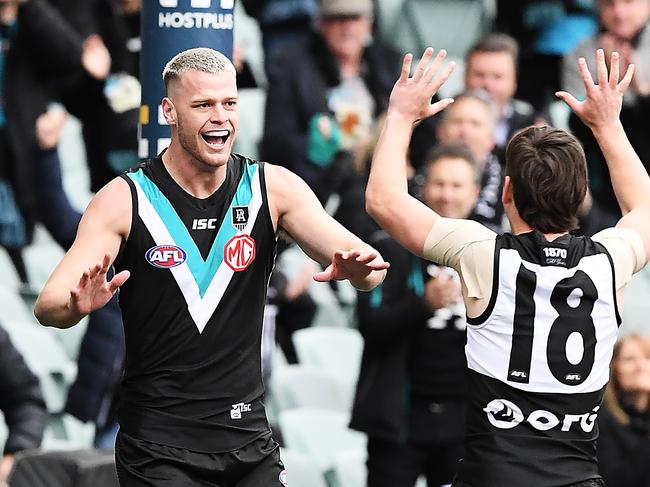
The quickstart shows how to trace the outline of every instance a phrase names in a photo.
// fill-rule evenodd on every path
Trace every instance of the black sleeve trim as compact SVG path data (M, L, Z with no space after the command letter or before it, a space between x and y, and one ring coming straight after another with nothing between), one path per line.
M494 309L499 290L499 271L500 251L502 246L503 236L499 234L495 242L495 250L493 268L493 277L491 294L489 302L486 309L477 317L472 318L466 315L466 321L468 325L475 326L482 326L492 313Z

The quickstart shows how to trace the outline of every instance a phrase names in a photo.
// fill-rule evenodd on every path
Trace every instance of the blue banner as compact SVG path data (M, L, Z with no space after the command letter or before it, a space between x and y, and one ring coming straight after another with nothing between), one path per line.
M169 145L170 131L163 118L160 106L164 93L164 85L162 79L162 71L166 63L175 55L184 50L197 47L207 47L215 49L232 59L232 53L234 18L234 0L143 0L141 40L142 44L140 73L142 88L142 101L140 113L139 158L153 157Z

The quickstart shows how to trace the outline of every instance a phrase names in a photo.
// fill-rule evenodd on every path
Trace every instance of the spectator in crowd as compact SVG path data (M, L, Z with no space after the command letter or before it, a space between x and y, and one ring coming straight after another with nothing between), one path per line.
M368 433L368 487L412 487L421 473L427 476L428 484L435 487L452 482L462 451L466 404L465 313L458 276L452 269L434 265L410 253L381 230L374 234L373 245L392 261L391 270L383 284L370 293L359 293L357 307L360 330L365 340L362 364L352 416L351 427ZM434 151L424 172L427 178L422 191L425 203L440 214L452 218L467 218L477 202L479 190L478 181L479 172L471 152L463 145L442 145Z
M128 72L134 77L139 78L139 59L142 45L140 35L142 0L119 0L118 2L120 11L123 19L125 30L126 49L130 55L131 60L128 65L130 69Z
M67 115L65 111L59 108L52 108L39 116L36 123L36 130L38 146L35 151L34 164L34 172L35 182L38 189L36 193L37 207L37 217L43 224L53 238L62 248L67 250L73 243L81 216L79 212L71 206L63 187L61 168L61 162L58 155L58 144Z
M536 122L536 118L532 105L522 100L515 100L514 96L517 88L517 68L519 49L517 42L511 37L505 34L493 33L486 36L471 47L466 57L465 80L465 89L470 90L483 90L488 93L497 106L499 115L494 134L495 149L501 161L505 159L505 148L508 141L515 132Z
M318 0L241 0L247 13L258 21L262 36L262 44L264 55L264 60L267 71L277 56L282 55L286 49L291 49L291 45L299 45L309 42L312 33L313 23L318 11Z
M0 33L2 48L0 52L0 178L0 244L8 249L23 283L27 284L27 276L20 252L21 246L30 241L37 210L37 202L33 158L37 146L36 127L37 118L45 111L50 98L47 84L71 73L84 71L98 77L103 70L101 53L94 42L84 42L70 27L66 20L44 0L0 0ZM42 50L47 45L47 56Z
M563 56L574 50L577 45L585 38L593 35L597 28L594 0L519 0L515 2L508 0L496 0L495 30L509 34L517 41L521 49L518 62L518 78L517 97L531 103L537 112L544 112L550 103L555 100L554 94L560 87L560 68Z
M125 93L119 87L138 83L129 73L137 72L137 55L129 51L127 44L130 36L123 11L115 0L49 0L61 15L66 18L77 35L95 47L97 59L102 61L102 71L92 75L82 72L75 72L58 81L52 90L65 106L67 110L81 121L87 161L90 173L91 190L95 192L119 173L138 163L137 152L137 128L139 108L139 86L132 91L136 95L120 100L115 100L119 93Z
M485 93L480 91L471 91L456 96L455 101L449 108L441 113L437 129L437 139L441 144L456 143L462 143L470 149L478 165L481 174L480 185L481 189L478 201L471 218L487 226L499 234L503 231L502 224L504 213L501 197L503 182L502 166L493 151L495 144L494 133L497 116L497 107Z
M353 169L352 154L364 150L377 116L385 110L390 92L400 65L400 56L396 51L370 40L372 21L372 0L323 0L320 7L317 32L313 33L307 42L293 45L276 58L269 70L269 83L265 116L265 127L261 150L262 159L288 167L303 178L323 203L344 183Z
M585 58L592 73L596 64L594 53L597 48L604 48L607 60L611 52L616 51L620 54L620 68L622 73L630 63L637 66L632 82L624 98L620 119L632 145L646 168L650 168L650 139L647 134L647 128L650 123L650 29L648 25L650 21L650 0L597 0L597 7L602 30L597 35L587 38L569 55L565 57L562 70L562 82L564 90L584 97L584 87L577 66L577 60L580 56ZM590 131L572 114L569 123L571 129L584 146L590 173L590 187L594 202L589 226L592 233L615 223L621 215L609 179L609 175L604 157Z
M600 472L608 487L622 487L626 486L645 487L650 486L650 408L650 340L645 336L634 334L620 339L614 349L610 381L605 394L603 407L599 412L598 421L600 433L598 441L598 456Z
M8 429L8 437L4 445L3 455L0 461L0 485L7 481L14 464L14 455L21 451L39 447L41 442L47 419L47 413L38 378L29 369L20 353L16 349L12 343L7 332L0 326L0 408Z

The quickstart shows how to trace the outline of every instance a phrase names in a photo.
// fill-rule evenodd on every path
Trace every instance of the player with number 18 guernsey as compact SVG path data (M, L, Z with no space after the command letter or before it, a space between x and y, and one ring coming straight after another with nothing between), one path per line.
M468 318L466 354L469 368L470 399L464 453L454 487L554 487L574 485L601 485L581 482L590 479L600 482L594 441L598 434L596 420L609 376L609 365L620 322L615 290L623 287L644 261L643 242L632 230L609 228L591 238L565 234L550 242L539 232L497 235L475 222L442 219L434 227L427 241L442 243L424 248L426 257L461 271L467 299L482 301L482 313Z

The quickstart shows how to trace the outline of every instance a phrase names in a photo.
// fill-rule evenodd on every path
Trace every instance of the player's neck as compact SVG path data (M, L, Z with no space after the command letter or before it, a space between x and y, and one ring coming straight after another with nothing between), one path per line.
M510 221L511 227L511 232L516 235L527 233L536 230L520 218L518 219L514 219ZM566 230L565 232L553 233L546 233L540 232L546 240L550 242L568 233Z
M162 158L165 168L172 178L184 191L193 196L201 199L206 198L213 194L221 185L225 179L227 164L216 167L210 167L198 161L192 160L191 156L185 153L179 154L172 145L163 155Z

